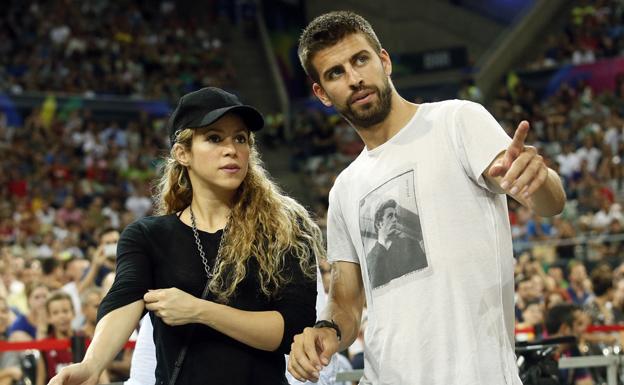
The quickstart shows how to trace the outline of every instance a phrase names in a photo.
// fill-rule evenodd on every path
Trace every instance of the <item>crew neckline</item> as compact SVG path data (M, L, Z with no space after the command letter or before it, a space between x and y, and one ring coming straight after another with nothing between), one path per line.
M178 213L173 213L169 215L175 216L174 217L176 222L177 222L189 230L192 231L192 226L190 226L182 221ZM223 228L218 230L214 232L210 232L202 230L198 228L198 230L197 228L198 233L202 233L207 234L211 236L217 236L223 233Z
M394 142L400 138L406 130L407 127L413 124L413 123L418 117L421 113L421 110L429 103L420 103L416 111L406 124L393 136L383 143L372 150L368 150L366 146L364 146L364 154L367 156L373 156L381 152L390 143Z

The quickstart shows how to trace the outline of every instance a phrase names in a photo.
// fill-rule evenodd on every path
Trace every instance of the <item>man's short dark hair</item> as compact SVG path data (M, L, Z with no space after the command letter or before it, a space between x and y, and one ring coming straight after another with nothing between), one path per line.
M574 321L574 313L580 310L580 307L574 304L568 303L559 303L550 308L547 313L545 322L545 326L546 330L549 335L553 335L557 334L560 329L562 325L567 325L572 328Z
M75 311L73 301L71 296L67 293L61 290L58 290L51 293L50 294L47 298L46 303L46 308L49 313L49 307L52 302L64 300L68 301L73 312L75 313Z
M75 262L80 260L81 259L74 256L72 256L63 261L62 266L63 266L63 270L66 271L71 263Z
M298 55L301 63L307 75L311 77L317 84L320 80L319 74L313 66L312 61L315 55L320 51L336 44L348 35L362 33L375 51L378 54L381 50L381 45L370 23L361 16L349 11L334 11L317 17L308 24L299 39Z
M610 267L606 264L602 264L594 269L591 274L591 280L594 293L597 296L601 296L607 293L609 290L613 288L613 273Z
M48 275L52 273L57 267L61 265L60 261L52 257L48 258L45 258L41 259L41 265L42 271L44 275Z
M374 222L374 227L376 231L379 223L383 221L383 217L386 209L389 208L395 208L395 210L397 206L397 202L393 199L390 199L380 204L375 213Z
M119 232L119 230L117 228L113 227L104 227L99 231L98 238L101 242L102 237L106 234L110 233L111 232Z

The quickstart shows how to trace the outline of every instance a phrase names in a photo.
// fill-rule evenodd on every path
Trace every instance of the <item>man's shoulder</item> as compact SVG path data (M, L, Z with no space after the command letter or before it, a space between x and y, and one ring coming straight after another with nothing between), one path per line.
M461 121L470 120L475 117L482 116L488 111L480 104L471 101L455 99L450 99L441 101L421 104L417 113L419 117L419 122L426 121L437 127L443 126L449 129L455 126L454 122Z
M458 109L469 107L483 107L479 104L471 101L456 99L449 99L440 101L428 103L421 105L428 113L434 113L442 111L446 112L460 110Z
M350 163L346 168L339 172L335 180L333 185L332 190L338 190L344 187L346 188L352 187L352 181L354 174L358 171L363 160L363 156L361 153L357 158Z

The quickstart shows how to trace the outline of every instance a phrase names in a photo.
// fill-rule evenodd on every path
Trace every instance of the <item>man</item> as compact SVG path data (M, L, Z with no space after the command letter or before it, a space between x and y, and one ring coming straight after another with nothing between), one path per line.
M568 276L569 286L567 290L572 302L582 307L590 297L591 293L588 289L588 277L586 267L582 261L574 260L569 263L569 272Z
M565 199L559 176L547 167L534 148L524 145L529 123L521 122L512 141L492 116L480 105L465 100L416 105L402 98L391 82L392 65L389 54L382 48L370 24L361 17L349 12L333 12L316 18L306 27L300 39L299 56L304 68L313 81L313 93L327 106L333 106L353 127L365 143L365 148L355 161L338 176L330 194L327 230L329 259L332 263L332 277L328 303L320 322L294 338L288 368L296 378L314 380L333 354L348 347L356 337L365 300L368 308L363 384L425 384L429 385L468 384L499 384L520 385L514 353L513 255L505 192L541 215L551 216L561 212ZM366 261L367 242L360 225L369 221L371 194L377 193L418 214L419 220L410 222L410 232L422 235L426 261L419 270L392 280L382 287L374 287L369 276L363 273L370 269ZM419 254L407 251L412 259Z
M578 305L567 303L562 303L554 306L548 311L545 323L546 329L550 337L573 336L579 341L588 324L586 315ZM564 369L560 370L560 383L568 385L593 385L594 382L587 368L576 368L574 369ZM559 346L558 351L558 356L575 357L580 357L581 354L576 344L567 344Z
M426 267L426 257L418 241L407 237L400 231L398 226L397 203L393 198L382 202L376 210L374 217L374 228L377 234L377 241L367 256L368 271L372 287L376 288L386 284L392 280L406 274Z
M74 329L80 329L85 321L82 311L82 304L80 298L83 292L87 289L98 284L97 280L98 276L102 276L100 283L104 276L114 269L116 247L119 236L119 231L112 228L106 228L100 233L99 244L93 255L91 262L83 259L75 258L71 258L63 263L68 283L63 286L62 290L70 294L75 311L75 316L73 322Z

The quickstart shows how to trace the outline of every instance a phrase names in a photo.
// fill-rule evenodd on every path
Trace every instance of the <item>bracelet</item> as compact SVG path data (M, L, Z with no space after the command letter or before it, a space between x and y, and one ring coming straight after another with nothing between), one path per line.
M315 328L322 328L326 327L327 328L331 328L335 330L337 335L338 341L341 341L341 333L340 329L336 323L332 320L319 320L312 326Z

